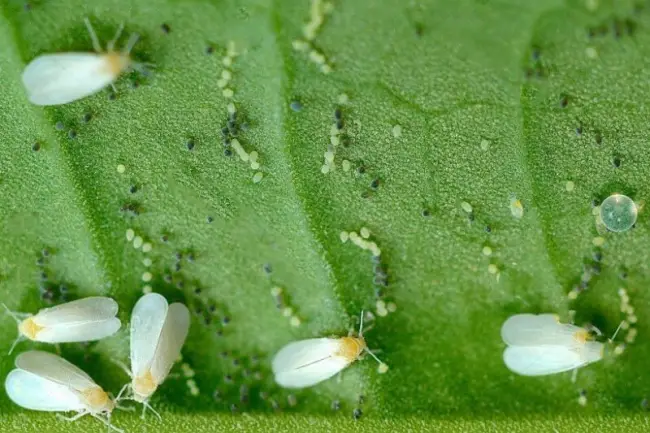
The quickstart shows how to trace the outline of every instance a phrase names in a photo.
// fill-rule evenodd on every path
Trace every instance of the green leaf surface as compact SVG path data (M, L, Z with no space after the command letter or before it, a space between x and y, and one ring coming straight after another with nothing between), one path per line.
M35 1L1 0L0 5L0 105L0 295L10 309L32 313L48 304L46 296L75 298L104 293L118 300L124 325L144 286L187 304L195 315L182 359L194 372L200 395L191 395L181 366L151 400L166 421L143 423L151 431L528 431L640 431L646 421L640 413L650 385L647 367L648 218L642 207L635 228L621 234L599 230L591 206L614 192L624 193L641 205L647 198L650 166L646 101L650 98L650 3L637 1L574 0L336 1L312 43L334 69L325 75L308 54L293 48L311 14L309 0L183 1ZM635 310L639 337L622 353L581 369L575 384L567 373L531 379L514 375L503 366L500 326L511 314L553 312L567 320L574 309L576 324L592 323L610 337L621 321L619 288L625 289ZM125 73L112 89L63 106L41 108L28 103L20 78L25 65L39 54L93 49L82 19L89 16L103 44L125 23L121 47L133 31L141 35L132 57L155 65L152 74ZM362 308L377 316L366 341L391 368L382 375L371 358L353 364L341 377L295 393L275 386L270 370L270 357L286 343L301 338L346 334L357 326ZM115 336L97 343L49 346L90 373L99 384L115 394L128 379L111 360L128 361L128 331L126 326ZM264 179L255 184L249 163L225 154L221 129L228 124L227 100L219 85L230 40L239 51L230 68L242 147L258 152ZM50 414L27 412L0 393L0 426L7 431L85 431L95 419L69 425ZM367 226L388 275L388 288L374 285L371 253L339 238L342 231L358 231ZM346 140L336 148L336 171L321 173L337 108L341 110ZM15 336L15 323L7 316L0 321L0 352L8 351ZM285 303L302 322L296 328L277 306L270 289L281 286ZM13 355L0 358L0 378L11 371L16 353L41 346L22 341ZM135 414L116 412L112 422L133 432L142 423ZM126 240L129 228L153 248L147 253ZM384 318L377 314L378 289L383 300L397 308ZM574 302L566 295L587 278L587 288ZM524 216L516 219L511 208L515 200L521 200ZM587 407L578 404L579 392L586 391ZM616 337L618 345L630 334L625 330ZM364 413L357 423L352 415L356 408ZM605 245L593 246L601 235Z

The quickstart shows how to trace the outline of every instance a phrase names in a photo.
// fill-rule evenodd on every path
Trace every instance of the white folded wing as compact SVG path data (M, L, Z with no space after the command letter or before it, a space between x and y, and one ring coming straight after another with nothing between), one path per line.
M36 58L26 66L22 78L30 101L37 105L53 105L64 104L79 99L97 92L113 82L116 78L109 65L105 55L90 53L60 53L42 55Z
M169 306L165 298L157 293L151 293L140 298L136 304L132 313L131 332L131 357L132 373L136 378L150 370L157 384L161 384L168 374L174 362L179 356L183 345L188 334L190 323L190 315L186 305L175 303Z
M115 317L118 311L118 305L113 299L106 297L89 297L39 311L36 315L31 318L34 323L43 328L37 334L35 340L50 343L94 341L111 335L118 331L121 325L120 321Z
M27 409L47 411L80 411L86 408L86 404L80 397L79 393L98 386L85 372L62 358L47 352L37 351L29 351L20 354L16 359L16 369L10 372L5 382L5 388L10 399L19 405Z
M338 355L340 347L340 339L326 338L315 338L292 342L283 347L275 356L272 362L272 367L276 382L281 386L287 388L300 388L312 386L333 376L349 365L350 361L342 356Z

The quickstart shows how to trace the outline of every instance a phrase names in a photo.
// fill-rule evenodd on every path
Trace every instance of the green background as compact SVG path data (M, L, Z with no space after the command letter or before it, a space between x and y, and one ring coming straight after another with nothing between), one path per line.
M642 403L649 391L647 330L648 241L647 214L642 211L633 231L605 234L601 271L575 303L566 296L593 261L596 230L591 203L619 191L639 202L647 198L649 168L647 102L650 98L650 2L594 0L540 1L336 1L314 43L335 65L328 76L291 46L309 17L309 1L49 1L2 0L0 19L0 200L0 294L12 310L34 312L44 306L38 286L68 287L72 298L105 293L119 301L123 323L142 291L143 258L152 258L153 289L189 304L195 318L182 356L195 370L200 396L190 396L183 377L171 377L152 400L165 422L115 412L114 423L131 431L299 431L413 431L437 428L462 431L589 431L642 428ZM510 314L576 311L576 323L592 322L610 336L622 318L617 291L624 286L637 310L639 337L618 359L609 357L580 371L577 383L571 383L569 373L537 378L516 377L503 366L499 327ZM290 340L348 333L361 309L374 310L375 292L370 254L339 240L340 230L357 230L369 227L390 276L385 298L396 303L397 312L377 320L366 341L391 368L384 376L370 358L352 365L341 377L293 394L275 386L269 368L271 355ZM92 49L83 21L88 15L103 42L109 40L120 23L140 36L133 58L157 65L150 77L126 73L117 83L117 98L110 99L111 89L67 105L46 108L29 105L20 79L24 66L38 54ZM244 148L258 151L265 176L260 184L252 184L253 171L236 157L224 156L220 130L227 122L226 102L216 84L223 69L221 60L231 39L242 52L232 67L235 102L248 129L239 136ZM128 358L128 333L125 326L115 337L88 345L61 345L62 354L87 371L106 389L116 393L127 378L110 360ZM6 431L79 431L103 427L92 418L70 425L47 414L24 411L0 392L0 423ZM341 108L351 143L336 154L367 170L320 174L339 94L351 99ZM280 285L305 323L297 329L277 310L269 289ZM15 335L15 323L6 315L0 322L0 353L7 351ZM145 255L125 240L128 227L152 243L153 250ZM22 342L15 353L0 360L0 377L11 371L15 354L37 345ZM523 201L524 217L515 219L509 208L512 196ZM473 220L460 208L463 200L473 205ZM587 390L588 406L578 406L579 390ZM240 403L241 385L249 389L249 403ZM487 272L490 262L500 267L500 279ZM44 247L50 252L42 268L36 264ZM177 251L183 253L180 272L174 272ZM355 423L351 412L361 407L363 417ZM289 107L295 99L304 106L298 113ZM401 138L391 134L395 124L402 125ZM290 393L298 399L295 408L286 403ZM495 252L488 258L481 253L486 244ZM576 183L572 193L565 190L567 180ZM120 211L126 205L140 214Z

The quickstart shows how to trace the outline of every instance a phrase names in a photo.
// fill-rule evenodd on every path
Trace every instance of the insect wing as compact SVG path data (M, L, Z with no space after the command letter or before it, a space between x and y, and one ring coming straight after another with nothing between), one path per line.
M180 303L175 303L169 306L166 319L161 333L151 366L151 373L157 384L161 384L166 378L174 363L179 356L183 345L188 334L190 323L190 316L189 311L186 306Z
M168 310L168 304L166 300L162 295L155 293L151 293L141 297L137 302L132 312L130 344L132 373L136 377L142 375L145 371L151 367L166 318Z
M9 397L13 402L22 407L27 409L45 411L78 411L83 410L85 406L76 393L67 386L52 381L31 372L20 369L15 369L10 372L5 381L5 389Z
M103 55L90 53L61 53L41 55L28 64L23 73L22 79L31 103L38 105L57 105L71 102L97 92L115 80L115 75L111 72L106 59Z
M333 376L348 366L350 362L345 358L337 354L340 347L340 339L318 338L298 341L290 343L282 348L273 359L272 366L276 382L281 386L288 388L301 388L314 385Z

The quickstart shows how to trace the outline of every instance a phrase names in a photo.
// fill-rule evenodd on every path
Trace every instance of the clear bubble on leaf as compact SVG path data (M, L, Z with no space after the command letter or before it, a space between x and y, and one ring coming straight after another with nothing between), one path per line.
M623 232L628 230L636 223L638 212L637 206L632 199L624 195L618 194L612 194L603 201L600 207L600 218L608 230L615 232Z

